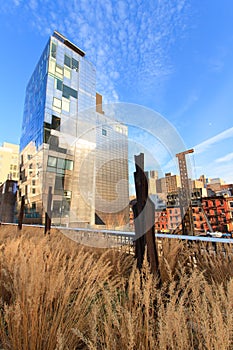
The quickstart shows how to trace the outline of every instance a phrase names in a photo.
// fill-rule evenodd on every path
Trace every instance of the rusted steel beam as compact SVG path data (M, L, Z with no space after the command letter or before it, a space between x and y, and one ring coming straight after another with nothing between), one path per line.
M52 212L51 208L52 204L52 188L50 185L48 193L47 206L47 212L45 214L45 227L44 234L46 235L47 233L50 234L51 226Z
M21 199L21 203L20 210L18 218L18 229L21 230L22 230L22 226L24 214L25 200L25 196L22 196Z
M143 261L145 252L145 248L147 245L147 254L149 262L151 267L151 271L159 276L159 268L158 256L155 239L155 228L154 224L155 218L155 208L153 203L148 196L148 174L144 172L144 154L142 153L135 157L135 162L136 172L134 172L134 176L136 195L136 199L132 206L134 217L136 239L135 246L135 254L137 261L137 267L140 269L142 266Z

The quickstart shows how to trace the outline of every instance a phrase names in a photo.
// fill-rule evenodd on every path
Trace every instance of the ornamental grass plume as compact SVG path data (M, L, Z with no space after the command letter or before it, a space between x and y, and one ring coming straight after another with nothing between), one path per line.
M229 269L232 265L231 250L226 250L219 255L206 252L203 256L203 249L195 245L191 247L176 241L164 241L161 248L160 265L162 280L160 284L151 273L146 256L142 268L139 272L132 256L117 251L83 247L54 231L49 238L44 236L41 229L24 228L21 234L15 232L11 233L3 227L0 231L0 289L1 293L0 316L0 348L6 350L54 350L93 349L114 350L175 349L179 350L196 349L232 349L233 321L233 278Z

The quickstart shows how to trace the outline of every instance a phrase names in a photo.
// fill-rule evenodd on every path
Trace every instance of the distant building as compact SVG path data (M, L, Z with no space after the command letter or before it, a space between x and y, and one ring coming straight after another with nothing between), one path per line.
M220 178L212 178L208 184L206 185L207 189L209 189L213 191L214 192L223 190L222 189L222 185L226 184L225 183L224 180L223 180Z
M157 232L172 232L176 230L181 230L181 216L180 207L176 206L177 207L172 207L166 208L162 210L156 210L155 213L155 228Z
M14 144L6 142L4 142L0 148L0 184L4 183L7 180L12 180L17 181L19 178L19 145Z
M15 212L16 201L17 191L17 181L11 180L6 180L6 182L0 186L0 222L7 223L12 223L14 222Z
M154 195L157 193L156 184L156 182L158 178L158 171L154 170L152 170L148 172L148 193Z
M233 197L229 197L227 198L219 196L213 197L202 198L202 206L210 224L213 230L213 231L230 232L233 230L233 218L232 214L233 210ZM203 221L203 227L205 231L209 229L205 219L201 221ZM204 219L203 218L202 214L199 215ZM198 227L198 223L197 224Z

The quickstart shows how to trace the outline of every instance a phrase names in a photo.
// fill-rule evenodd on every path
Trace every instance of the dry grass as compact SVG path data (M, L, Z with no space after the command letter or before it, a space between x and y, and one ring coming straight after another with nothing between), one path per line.
M0 316L0 348L7 350L28 350L103 349L111 350L174 349L217 349L232 349L233 299L232 258L228 251L216 255L203 253L198 246L188 247L183 244L163 241L163 256L160 261L162 288L155 287L159 284L150 273L149 267L145 261L141 273L137 270L132 257L113 251L94 250L82 247L54 231L49 238L43 236L43 230L35 229L32 234L31 229L25 228L20 235L16 229L1 227L0 232L0 289L1 293Z

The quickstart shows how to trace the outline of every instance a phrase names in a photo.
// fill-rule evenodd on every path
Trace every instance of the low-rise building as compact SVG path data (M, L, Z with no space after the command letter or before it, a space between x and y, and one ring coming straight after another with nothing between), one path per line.
M15 220L15 209L16 205L17 189L17 181L11 180L7 180L7 181L3 183L0 187L0 222L7 223L13 223Z

